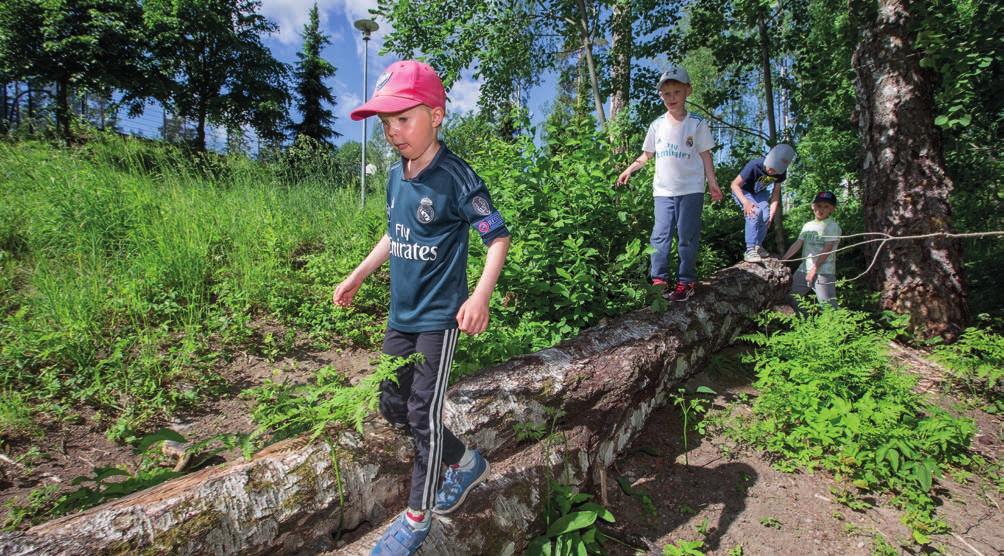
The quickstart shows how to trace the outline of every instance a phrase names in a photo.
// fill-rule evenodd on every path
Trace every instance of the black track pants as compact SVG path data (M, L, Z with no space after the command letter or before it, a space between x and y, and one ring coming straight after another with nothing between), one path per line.
M424 354L425 362L404 367L398 371L399 385L385 380L381 385L380 412L392 425L410 430L415 442L415 455L409 500L409 508L425 510L434 506L442 464L454 464L459 462L466 448L443 424L443 405L458 335L458 329L431 332L407 333L388 328L383 343L383 353L395 356L406 357L418 352Z

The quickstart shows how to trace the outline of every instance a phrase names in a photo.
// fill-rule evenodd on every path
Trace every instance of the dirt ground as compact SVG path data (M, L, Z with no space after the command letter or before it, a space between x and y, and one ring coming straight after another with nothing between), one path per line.
M608 486L608 506L618 523L603 530L615 539L605 544L610 555L661 554L665 545L686 541L704 540L703 551L710 555L870 555L884 542L900 554L936 553L981 555L1004 554L1004 516L1000 509L1002 495L988 479L974 476L962 484L946 477L936 482L941 504L937 514L952 526L952 534L935 536L930 549L922 549L910 540L910 530L899 521L902 514L885 499L873 500L877 506L865 511L854 511L837 502L830 489L841 485L826 473L788 474L777 471L761 455L736 450L734 444L719 432L700 438L692 431L688 438L690 450L684 460L681 411L671 404L655 412L643 432L611 471ZM720 410L742 393L753 394L752 376L741 371L704 373L687 383L688 393L703 385L718 392L713 408ZM985 456L1001 461L1004 420L977 410L968 410L980 429L973 446ZM933 392L941 379L920 364L912 368L925 372L920 386ZM628 496L617 484L616 477L623 477L633 485L635 496ZM748 411L748 405L736 404L735 412ZM649 496L651 507L638 494L639 489ZM950 397L938 396L943 403L950 403Z
M923 553L900 520L901 512L882 499L867 511L854 511L837 502L830 489L839 484L827 474L785 474L776 470L758 454L739 451L719 432L702 437L689 432L689 450L684 458L681 413L670 404L654 413L647 427L610 472L607 492L608 506L618 521L602 530L614 539L604 545L610 555L662 554L663 546L685 540L704 540L703 552L714 555L857 555L872 554L882 542L905 554ZM65 491L74 477L89 474L93 467L138 462L130 448L113 444L85 417L82 423L53 428L42 438L3 448L0 502L24 498L32 489L55 482ZM195 441L220 433L250 432L254 428L248 416L251 402L236 396L242 390L260 384L267 378L304 382L322 365L331 365L354 376L368 368L372 353L334 350L320 353L296 353L276 362L242 355L224 372L234 395L208 404L201 410L162 424ZM952 526L952 534L936 536L932 545L943 553L979 555L1004 554L1004 520L1000 508L1002 494L985 478L974 476L961 483L947 477L936 482L942 504L938 514ZM712 407L721 410L743 393L753 394L751 374L735 369L706 372L686 384L689 392L704 384L719 393ZM954 399L943 394L939 369L911 350L894 346L894 357L922 376L920 387L945 407L955 407ZM986 457L1001 461L1004 420L975 410L966 410L980 428L973 447ZM620 477L647 496L628 496L617 484ZM235 450L221 455L227 460L241 457ZM735 411L748 411L748 406L734 404Z
M131 447L109 441L91 414L85 413L76 422L42 423L45 433L39 437L23 439L0 447L0 523L8 513L5 505L12 502L23 506L30 492L46 485L58 485L60 494L79 488L70 484L76 477L93 476L93 468L126 464L131 469L137 469L140 459ZM253 401L239 397L241 391L263 384L266 379L299 384L307 382L321 366L331 365L350 377L356 377L370 368L370 362L375 354L367 351L334 349L322 352L294 351L284 358L273 361L246 354L239 355L221 373L229 385L227 394L192 411L185 412L168 421L154 422L150 431L163 427L169 428L181 434L190 442L197 442L224 433L250 433L256 428L250 418ZM242 458L239 450L233 449L220 454L207 464Z

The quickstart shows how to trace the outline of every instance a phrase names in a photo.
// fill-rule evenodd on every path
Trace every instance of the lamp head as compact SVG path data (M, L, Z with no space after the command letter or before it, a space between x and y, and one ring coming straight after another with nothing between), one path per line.
M374 21L370 19L361 19L354 22L354 26L364 34L364 38L368 38L371 33L375 31L379 28L378 24Z

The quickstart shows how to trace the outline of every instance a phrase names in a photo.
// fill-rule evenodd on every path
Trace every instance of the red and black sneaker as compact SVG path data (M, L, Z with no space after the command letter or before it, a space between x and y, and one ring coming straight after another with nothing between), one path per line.
M664 287L669 286L667 282L661 278L655 277L657 278L652 278L651 283L652 286L657 287Z
M695 292L695 286L697 285L693 282L677 282L677 283L673 291L666 295L666 298L671 301L684 301L690 298Z

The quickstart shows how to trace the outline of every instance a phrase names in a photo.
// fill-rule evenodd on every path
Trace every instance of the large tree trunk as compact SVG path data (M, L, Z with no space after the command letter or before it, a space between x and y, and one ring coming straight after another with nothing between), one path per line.
M939 130L934 125L933 85L937 77L919 67L920 54L913 48L911 0L882 0L877 4L867 0L851 0L851 13L876 14L864 24L861 37L852 59L856 75L857 117L865 152L862 171L865 230L900 236L952 231L949 195L953 185L945 170ZM884 246L872 270L872 277L881 288L882 308L910 315L910 328L925 337L941 336L948 340L954 339L966 323L968 315L959 240L939 239L891 241Z
M459 436L488 455L493 470L484 485L473 491L462 510L436 521L421 553L429 555L521 554L534 530L539 530L548 477L579 487L604 484L605 471L643 428L649 416L683 380L699 372L709 357L744 332L748 317L780 300L787 288L788 270L775 260L764 265L744 265L722 270L686 304L673 304L665 314L642 309L596 327L561 345L490 368L451 387L445 408L447 425ZM367 425L365 435L345 430L331 440L294 439L269 447L248 462L235 462L189 475L113 502L21 532L0 534L0 554L270 554L315 553L336 548L334 536L346 530L343 554L367 554L389 518L399 512L406 502L411 444L379 421ZM547 437L539 442L515 440L516 424L543 423ZM353 531L369 524L370 531L361 537ZM551 421L555 410L563 416Z

